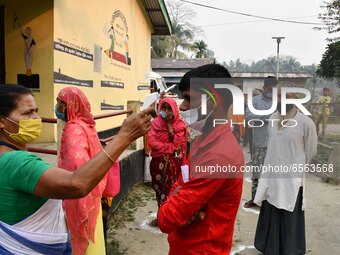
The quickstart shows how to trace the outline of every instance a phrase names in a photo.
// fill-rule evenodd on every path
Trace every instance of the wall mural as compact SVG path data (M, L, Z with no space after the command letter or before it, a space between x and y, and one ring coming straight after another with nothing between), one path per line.
M40 81L39 74L32 74L33 54L36 44L36 42L31 35L33 29L29 26L27 26L23 32L22 27L19 19L15 12L14 11L13 18L13 28L19 30L20 35L23 39L23 58L25 65L25 74L17 74L17 83L27 87L31 89L31 90L35 92L39 92L40 90Z
M20 34L22 37L24 41L24 51L23 56L25 64L26 70L26 75L29 76L32 74L32 70L33 57L33 53L36 43L34 39L33 39L31 35L32 29L28 25L25 29L25 33L23 32L21 24L19 19L15 12L14 11L13 18L13 26L14 28L18 28L20 30Z
M103 32L107 40L106 50L104 50L104 59L106 55L106 57L110 60L110 64L119 68L130 70L131 63L131 59L129 56L129 42L128 27L127 23L126 18L120 10L115 10L112 15L111 21L109 24L105 23L103 28ZM121 78L111 74L106 73L108 74L104 74L104 80L101 80L101 87L107 87L119 89L124 89L125 85ZM101 101L101 110L124 110L124 105L115 105L106 103L104 98L102 103ZM120 64L114 63L114 61L118 61ZM95 58L97 55L95 53Z
M55 7L57 11L54 22L54 83L57 86L59 84L63 85L83 86L83 87L94 88L95 90L86 90L93 109L96 111L123 110L126 108L126 102L130 100L141 100L149 89L148 62L142 61L140 59L150 56L140 49L150 49L144 39L135 52L132 40L137 37L149 36L149 27L141 23L140 26L130 25L130 19L135 20L135 17L130 18L135 12L131 11L131 6L137 5L138 20L144 17L141 16L144 14L138 12L139 5L133 1L113 1L117 3L115 6L120 6L120 8L114 9L104 7L100 15L96 14L96 19L89 21L88 16L93 14L94 1L87 0L89 6L83 9L74 8L77 4L66 0L57 1ZM111 0L106 3L111 3Z
M125 16L123 14L120 10L115 10L112 16L110 27L107 26L107 23L104 27L104 33L110 40L110 44L108 48L104 51L107 56L112 60L113 59L127 65L131 65L131 59L129 56L129 42L128 27Z
M25 34L23 33L21 34L24 40L24 58L26 69L26 75L29 76L32 74L31 67L32 69L33 57L33 53L34 47L36 44L35 40L31 37L31 31L32 31L31 27L27 26L25 30Z

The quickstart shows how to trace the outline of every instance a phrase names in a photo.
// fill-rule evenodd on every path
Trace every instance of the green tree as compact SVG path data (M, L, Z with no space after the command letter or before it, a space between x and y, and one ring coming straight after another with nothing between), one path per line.
M322 59L320 63L316 72L318 76L330 78L335 77L340 77L340 41L339 41L332 43L328 44L326 51L323 55Z
M187 5L180 1L176 0L167 0L166 3L169 14L171 21L182 26L185 30L191 30L194 35L201 35L202 33L202 29L194 24L192 21L195 17L196 16L196 12L192 9L187 7Z
M191 46L191 42L193 38L194 34L192 30L186 28L182 25L173 21L173 34L171 35L171 39L172 47L170 53L170 57L172 58L176 58L180 56L185 56L185 53L180 51L179 48L180 47L184 49L188 49L189 50Z
M301 71L308 73L312 75L314 75L316 72L317 68L316 64L311 64L313 65L309 65L301 66Z
M214 58L215 54L214 51L213 51L209 49L207 49L204 55L204 58Z
M249 64L243 63L238 58L236 61L230 60L228 63L223 60L222 65L226 67L229 71L238 72L276 72L276 57L272 56L258 61L253 61ZM315 64L310 65L302 66L300 62L297 61L295 57L291 56L281 56L280 61L280 72L306 72L312 75L316 74L315 73L317 68Z
M324 4L320 7L325 10L324 13L319 14L319 19L323 22L325 26L321 27L316 27L313 29L320 30L327 30L327 32L331 35L335 35L335 37L326 39L330 42L335 42L339 40L340 39L339 35L340 29L340 0L332 0L329 2L324 1L325 6Z
M208 45L202 40L194 42L193 46L192 44L192 48L195 52L196 50L196 58L201 58L205 57L206 53L208 49L207 47Z
M167 7L171 21L172 25L172 35L168 36L152 36L152 57L169 58L185 58L186 56L183 50L190 49L193 37L200 33L201 29L193 25L192 20L196 14L193 10L188 8L183 2L173 0L166 1Z
M266 59L261 63L262 67L261 66L262 71L269 72L276 72L276 57L272 56Z
M152 58L187 58L188 51L193 51L196 57L203 58L214 58L214 52L207 48L207 44L204 48L203 45L196 45L192 43L195 37L203 34L201 28L193 24L192 19L197 15L194 11L186 6L183 2L176 0L166 0L167 7L171 21L172 25L172 35L168 36L152 36L152 49L151 54ZM197 51L197 47L199 48L203 47L203 49L199 49L199 54ZM202 39L201 42L205 43Z
M230 71L235 71L236 70L234 61L230 60L228 66L227 64L228 68L228 71L230 68Z
M297 61L295 57L289 56L285 56L281 58L280 65L280 70L283 72L298 72L301 68L301 64Z
M169 36L152 36L151 41L152 48L151 53L152 58L169 58L169 55L172 44Z

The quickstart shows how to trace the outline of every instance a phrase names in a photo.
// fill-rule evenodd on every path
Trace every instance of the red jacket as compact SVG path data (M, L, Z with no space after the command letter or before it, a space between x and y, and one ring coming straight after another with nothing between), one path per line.
M183 185L176 195L170 195L168 200L160 207L158 214L158 221L161 231L169 234L168 239L170 248L169 255L186 255L207 254L226 255L230 253L235 219L238 210L242 192L243 174L239 174L237 178L191 178L188 182L184 183L181 177L174 187L179 185ZM221 166L233 165L239 170L244 163L243 154L241 149L231 131L229 126L221 125L213 130L205 139L201 137L196 140L192 146L190 154L191 166L196 165L206 166L219 164ZM191 218L193 214L199 210L204 211L205 217L203 221L197 220L187 227L182 226Z
M164 154L173 154L175 150L180 146L185 155L186 149L186 133L187 127L183 120L180 118L178 108L176 102L173 98L163 98L160 102L159 111L161 110L164 103L168 103L171 107L172 111L174 115L174 118L171 124L174 134L173 140L171 142L169 138L169 133L165 119L164 119L159 115L155 118L151 124L151 128L148 134L148 142L151 149L151 154L152 158L164 157Z

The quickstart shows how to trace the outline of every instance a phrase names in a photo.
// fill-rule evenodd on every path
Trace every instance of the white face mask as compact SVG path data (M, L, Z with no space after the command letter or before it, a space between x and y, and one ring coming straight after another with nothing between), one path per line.
M207 120L212 113L213 111L212 109L209 114L203 119L197 121L197 118L195 122L190 125L189 125L191 129L198 130L196 131L202 132L203 128L204 127Z
M190 142L194 140L203 133L202 132L202 131L208 117L212 114L213 110L211 110L209 114L203 119L198 121L198 110L200 107L199 108L195 108L182 112L181 115L184 120L189 127L189 140Z
M202 105L201 105L197 108L193 108L186 111L181 112L181 115L187 125L190 126L196 123L197 122L203 123L202 129L204 125L206 120L211 114L213 111L212 109L205 119L203 119L198 121L198 116L199 116L198 112ZM209 96L207 100L210 100L210 98Z
M181 115L187 125L189 126L196 122L197 122L198 118L198 108L194 108L186 111L181 112Z

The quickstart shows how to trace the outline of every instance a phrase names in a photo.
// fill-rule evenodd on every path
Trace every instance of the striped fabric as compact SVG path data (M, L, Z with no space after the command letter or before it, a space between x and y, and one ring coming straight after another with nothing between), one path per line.
M72 254L70 239L65 221L64 213L62 207L62 201L60 200L49 199L39 210L29 217L14 225L9 225L0 221L0 255L10 255L14 254L27 255L47 254L55 255L59 254L68 255Z

